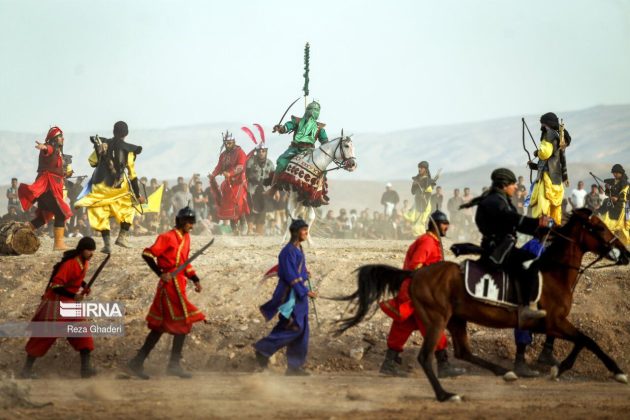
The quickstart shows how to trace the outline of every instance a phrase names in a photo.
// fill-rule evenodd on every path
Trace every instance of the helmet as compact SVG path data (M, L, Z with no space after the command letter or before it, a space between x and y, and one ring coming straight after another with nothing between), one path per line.
M446 214L439 210L435 210L430 216L431 219L436 223L443 223L450 224Z
M188 206L185 207L179 210L176 216L176 224L180 225L179 224L186 220L191 220L192 224L196 223L196 215L194 210Z
M319 111L321 108L320 104L318 102L314 101L313 101L307 105L306 110L309 111L316 109Z
M623 174L625 174L625 171L621 164L616 164L612 167L611 172L611 173L615 173L615 172Z
M302 219L300 218L293 220L289 228L290 232L296 232L303 228L310 226Z
M429 163L426 161L421 161L420 163L419 161L418 168L419 168L423 167L427 169L429 169Z

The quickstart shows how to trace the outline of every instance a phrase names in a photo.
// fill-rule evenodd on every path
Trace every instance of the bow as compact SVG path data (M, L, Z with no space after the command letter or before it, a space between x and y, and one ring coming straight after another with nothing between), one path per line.
M526 146L525 141L525 131L526 129L532 142L535 148L538 149L538 145L536 143L526 122L524 118L522 118L522 146L528 157L528 165L530 172L530 184L533 183L533 169L529 166L529 162L531 162L532 158L530 153Z

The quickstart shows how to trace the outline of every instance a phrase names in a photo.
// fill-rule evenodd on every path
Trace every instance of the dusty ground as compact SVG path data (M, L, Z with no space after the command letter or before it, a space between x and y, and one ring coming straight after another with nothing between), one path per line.
M77 418L257 417L360 418L442 417L451 416L480 418L531 417L627 417L630 409L630 387L610 381L608 372L595 357L584 351L573 368L558 383L546 379L522 380L510 384L472 367L468 376L442 381L447 389L465 395L463 404L441 404L434 402L432 391L414 359L422 339L414 334L403 359L412 377L405 379L380 378L376 373L384 354L389 321L380 313L338 339L330 336L331 323L343 313L344 305L322 299L317 302L321 328L311 319L312 331L309 364L314 376L306 378L284 378L284 355L275 356L269 373L253 373L254 362L251 344L272 328L259 316L257 307L270 296L276 281L259 284L262 273L274 264L280 247L278 238L246 238L218 237L212 248L194 264L205 288L201 294L190 293L191 299L206 312L210 324L197 324L186 344L184 365L196 374L192 380L173 379L163 375L171 340L163 338L146 363L147 372L155 376L150 382L127 378L120 366L136 352L147 331L143 321L157 281L140 258L140 252L153 238L133 238L134 249L116 252L94 287L92 299L125 301L127 311L125 338L97 338L94 362L100 373L96 380L78 380L78 355L61 339L34 367L41 379L28 381L11 379L23 364L25 339L0 338L0 418L55 418L71 414ZM571 320L596 340L626 371L630 366L630 304L627 299L630 288L630 268L591 270L578 285ZM306 247L308 264L317 288L324 297L351 293L356 283L351 271L364 263L401 264L408 243L396 241L317 240L315 247ZM60 256L50 251L51 242L46 238L36 256L0 257L0 322L27 320L32 316L48 277L52 264ZM476 352L508 367L515 353L511 331L496 331L474 326L469 327ZM568 352L569 347L562 342L555 354L560 357ZM209 238L193 237L193 250ZM538 337L529 357L533 358L543 339ZM29 405L53 402L38 409ZM103 258L97 254L94 266Z

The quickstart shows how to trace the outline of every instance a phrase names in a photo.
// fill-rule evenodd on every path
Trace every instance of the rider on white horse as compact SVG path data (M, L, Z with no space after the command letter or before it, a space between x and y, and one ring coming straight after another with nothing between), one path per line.
M293 140L288 148L283 154L278 157L276 169L269 194L274 194L278 187L278 177L286 168L292 158L297 155L309 149L314 148L317 140L322 144L328 143L328 137L324 128L325 124L319 123L318 120L321 108L319 102L313 101L308 105L302 118L292 116L291 120L282 125L279 124L273 127L273 132L278 132L281 134L293 132Z

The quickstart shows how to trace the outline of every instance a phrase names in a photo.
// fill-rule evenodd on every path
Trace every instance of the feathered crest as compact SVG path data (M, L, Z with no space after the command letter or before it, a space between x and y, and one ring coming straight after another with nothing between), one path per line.
M265 136L264 129L259 123L251 124L257 128L260 136L260 141L257 141L254 132L249 128L245 126L241 127L241 130L243 130L256 146L257 149L262 148L266 148L266 140Z

